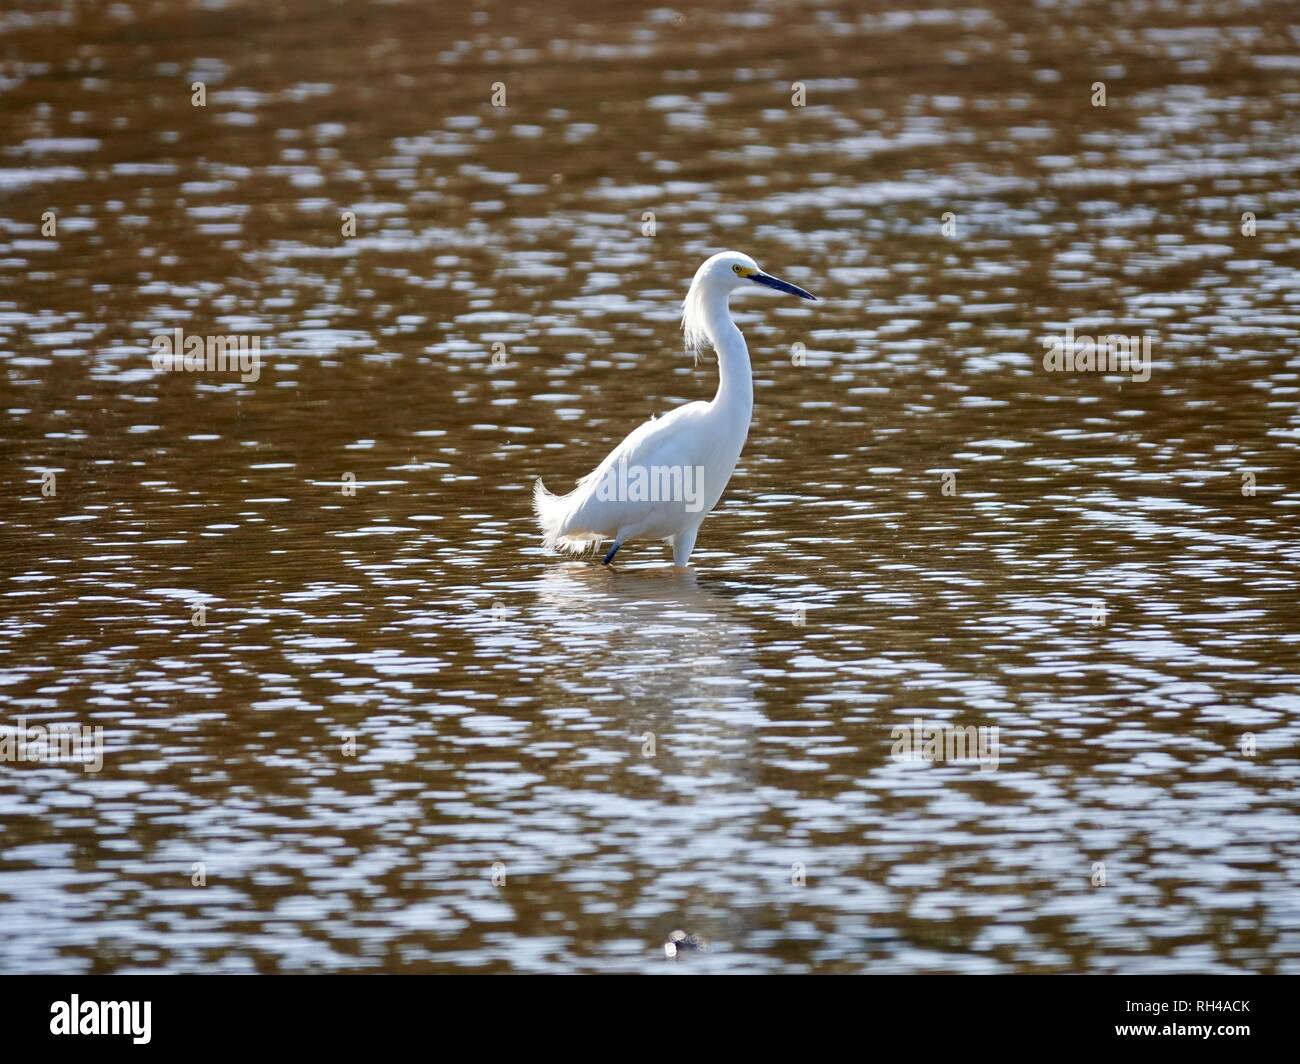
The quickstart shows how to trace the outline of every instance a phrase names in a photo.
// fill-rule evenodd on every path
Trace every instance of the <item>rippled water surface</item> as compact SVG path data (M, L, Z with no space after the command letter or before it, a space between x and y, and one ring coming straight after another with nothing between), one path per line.
M103 771L64 762L0 762L0 971L442 971L1300 972L1300 285L1300 40L1290 3L1054 4L699 3L684 13L646 3L168 3L36 4L0 16L0 725L103 727ZM646 416L713 393L717 366L682 353L678 306L698 262L729 246L821 296L814 305L756 292L734 301L755 365L755 418L739 469L683 575L660 544L625 547L616 571L543 554L529 508L534 477L561 490ZM1065 330L1151 336L1151 376L1044 370L1042 337ZM150 341L173 331L260 336L261 375L155 372ZM998 765L895 759L893 727L918 721L999 729ZM678 927L704 937L709 949L667 960L662 943Z

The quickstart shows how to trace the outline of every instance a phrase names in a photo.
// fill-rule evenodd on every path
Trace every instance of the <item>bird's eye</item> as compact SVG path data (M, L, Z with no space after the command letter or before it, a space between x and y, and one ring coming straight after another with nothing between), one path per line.
M740 274L742 267L738 264L733 266L733 270L736 274Z

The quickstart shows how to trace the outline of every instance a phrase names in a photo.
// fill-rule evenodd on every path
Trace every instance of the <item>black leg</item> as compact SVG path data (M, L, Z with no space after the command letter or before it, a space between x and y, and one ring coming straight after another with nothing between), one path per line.
M605 556L602 562L603 565L609 565L622 545L620 541L616 541Z

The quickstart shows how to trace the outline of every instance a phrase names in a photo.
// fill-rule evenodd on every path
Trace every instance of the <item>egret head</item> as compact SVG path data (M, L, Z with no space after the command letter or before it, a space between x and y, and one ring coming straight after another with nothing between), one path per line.
M711 300L720 299L724 305L732 292L754 286L770 288L809 300L816 300L815 296L797 286L763 272L752 258L740 252L724 251L711 256L697 270L683 305L683 328L687 349L697 352L709 343L705 322L705 311Z

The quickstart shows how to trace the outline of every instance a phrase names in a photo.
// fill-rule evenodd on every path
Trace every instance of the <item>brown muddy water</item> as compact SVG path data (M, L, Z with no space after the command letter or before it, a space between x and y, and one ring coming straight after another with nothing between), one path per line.
M1300 972L1300 237L1300 40L1290 3L742 3L451 3L169 2L29 5L0 13L0 740L65 726L103 729L99 772L62 749L0 762L0 971L63 972ZM615 571L543 554L529 507L534 478L562 490L646 416L713 393L717 366L682 353L678 307L697 263L727 247L821 296L816 305L757 291L734 301L755 365L755 419L739 469L683 576L660 545L632 544ZM151 343L174 332L259 337L259 373L155 371ZM1045 336L1146 336L1150 374L1045 369ZM996 733L996 759L895 757L896 726ZM709 949L668 960L662 945L675 928L701 935Z

